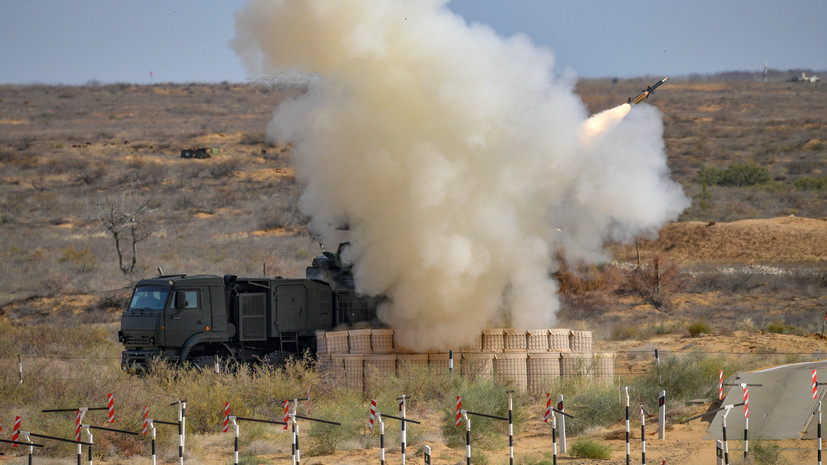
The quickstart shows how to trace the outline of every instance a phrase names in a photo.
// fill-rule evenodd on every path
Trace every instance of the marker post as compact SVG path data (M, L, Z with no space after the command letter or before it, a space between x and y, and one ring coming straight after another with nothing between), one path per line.
M661 390L658 403L659 405L659 426L658 431L659 439L661 440L665 439L665 432L666 412L665 397L666 393L665 390Z
M381 465L385 465L385 446L384 442L385 428L384 423L382 420L381 414L377 414L376 417L379 423L380 429L380 461Z
M233 416L229 416L228 420L234 425L235 434L234 447L234 461L235 465L238 465L239 457L239 446L240 428L238 422L241 421L247 421L271 424L280 425L285 425L285 422L259 419L252 418L248 418Z
M22 435L28 439L29 436L36 437L44 439L48 439L76 444L78 445L79 451L83 445L89 446L93 445L91 443L78 440L74 440L51 436L39 434L28 432L21 432ZM78 465L82 464L81 463L82 457L82 451L78 456Z
M183 399L168 404L171 406L178 405L178 418L179 442L179 465L183 465L184 461L185 433L186 404L187 400L188 399Z
M726 433L726 418L730 411L734 407L731 405L726 405L722 417L722 437L724 449L724 461L725 465L729 465L728 443Z
M507 390L508 398L508 423L509 445L509 465L514 465L514 454L513 431L513 406L512 395L515 390Z
M405 420L406 416L406 395L403 395L395 400L400 401L399 405L400 417L400 432L401 454L401 464L405 465L406 453L406 425L407 421Z
M235 416L230 416L228 418L231 422L234 428L234 464L238 465L239 461L239 438L240 432L238 423Z
M341 426L341 423L332 421L314 418L293 413L291 416L292 421L295 423L296 433L296 453L295 455L296 465L300 465L300 455L298 439L299 425L296 419L303 419L337 426Z
M629 411L630 403L628 389L628 385L625 388L626 399L625 410L625 436L626 458L626 465L630 465L630 422Z
M559 432L560 452L564 454L567 452L566 429L566 424L565 415L559 418ZM560 413L564 412L564 396L561 394L558 396L557 409Z
M114 432L123 434L136 435L136 436L140 434L137 432L129 431L117 429L102 427L95 426L87 424L82 425L82 427L85 431L88 437L89 446L88 449L88 461L89 465L93 465L93 459L92 450L94 441L93 440L93 436L91 432L92 429L106 431Z
M821 401L818 401L818 465L821 465Z
M505 417L474 412L463 409L458 412L466 421L466 460L468 465L471 463L471 444L470 440L471 424L469 415L473 415L493 419L505 421L509 421L509 418ZM458 398L457 407L460 408L459 396Z
M547 424L550 417L552 424L552 432L553 454L553 465L557 465L558 446L557 439L557 417L556 413L561 415L561 418L567 417L575 418L571 415L551 407L551 398L550 393L547 393L546 409L544 414L543 421Z
M646 465L646 451L645 428L645 416L646 412L643 406L639 400L639 416L641 424L641 440L642 448L641 453L642 461L642 465Z
M153 423L154 423L152 419L148 419L148 426L151 431L151 465L156 465L156 429Z
M401 415L397 416L381 413L376 410L376 404L375 399L371 401L370 419L369 428L373 428L374 419L379 422L380 432L380 461L382 465L384 465L385 461L384 433L385 431L383 417L394 419L400 421L401 441L402 461L404 464L405 456L405 449L406 443L405 441L406 423L411 423L420 424L420 422L416 420L406 418L404 405L400 404ZM397 398L398 400L410 399L404 395L403 397Z
M18 433L25 438L25 442L13 440L14 441L0 440L0 442L6 443L10 442L14 447L18 444L24 445L28 446L28 465L32 465L33 459L33 453L34 447L44 447L44 444L36 444L31 441L30 437L31 433L26 431L21 431Z

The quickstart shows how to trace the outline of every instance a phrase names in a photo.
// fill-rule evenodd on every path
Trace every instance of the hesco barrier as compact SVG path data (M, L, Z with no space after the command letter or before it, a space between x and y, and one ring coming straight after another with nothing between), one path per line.
M318 368L322 374L339 380L349 387L364 389L367 379L377 376L391 376L412 369L428 369L434 375L459 375L476 378L496 379L510 383L517 389L537 394L547 392L549 385L569 376L603 382L613 381L615 353L593 353L593 332L555 328L525 330L503 329L486 329L469 344L453 351L453 370L449 369L449 353L414 353L395 344L393 329L365 329L316 333Z

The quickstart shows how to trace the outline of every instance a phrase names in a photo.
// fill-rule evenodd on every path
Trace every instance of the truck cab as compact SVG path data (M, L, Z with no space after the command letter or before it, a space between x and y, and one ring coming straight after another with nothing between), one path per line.
M228 341L227 305L224 296L224 284L220 277L209 275L190 276L182 275L168 275L139 281L136 285L129 306L122 315L121 326L118 336L125 349L122 353L122 364L127 365L146 365L151 358L158 356L172 360L186 361L190 350L200 344L213 344Z

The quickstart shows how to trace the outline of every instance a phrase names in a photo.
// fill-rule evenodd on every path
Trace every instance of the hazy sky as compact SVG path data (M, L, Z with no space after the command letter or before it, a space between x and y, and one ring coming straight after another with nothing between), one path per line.
M522 32L555 54L558 72L571 71L582 77L630 77L646 75L679 75L734 70L761 70L764 62L774 69L805 68L827 70L827 0L680 0L645 1L633 0L453 0L447 6L470 22L484 22L506 37ZM248 79L240 61L227 44L235 33L235 12L246 2L237 0L1 0L0 15L0 83L53 83L82 84L89 81L149 83L152 71L152 82L241 82Z

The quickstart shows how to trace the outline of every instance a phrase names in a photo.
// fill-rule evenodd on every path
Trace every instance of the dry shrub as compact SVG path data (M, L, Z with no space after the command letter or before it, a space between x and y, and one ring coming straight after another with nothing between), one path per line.
M240 162L234 158L225 158L220 160L213 160L209 165L208 171L214 179L219 179L232 176L235 171L239 168Z
M667 260L660 256L655 256L650 264L644 265L637 268L630 274L628 283L632 291L644 298L644 300L659 309L663 308L667 305L671 295L683 288L683 280L680 275L680 270L678 264Z
M594 317L612 309L617 305L617 292L621 284L625 279L623 270L615 266L608 266L602 267L592 266L581 272L577 272L567 269L564 264L559 271L554 274L560 285L559 293L564 305L560 316L576 319Z

